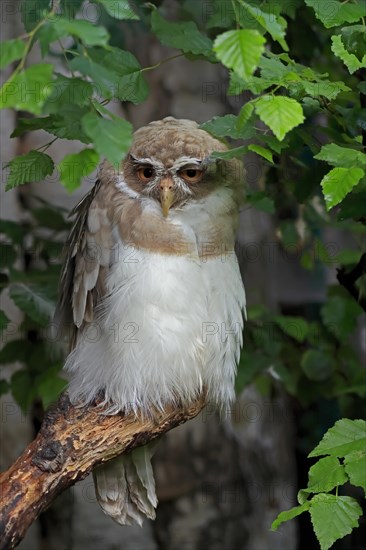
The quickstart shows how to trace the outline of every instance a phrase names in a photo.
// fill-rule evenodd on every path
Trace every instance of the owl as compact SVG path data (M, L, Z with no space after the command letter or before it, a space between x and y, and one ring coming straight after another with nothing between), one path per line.
M122 411L140 416L149 415L168 406L189 405L204 391L208 400L224 410L234 398L234 380L242 342L245 295L234 247L240 198L243 187L243 167L237 159L221 160L211 156L214 151L226 151L225 145L200 128L195 122L168 117L139 129L134 133L132 146L118 170L106 162L101 166L96 184L73 210L76 217L67 243L65 264L61 276L58 322L73 326L72 347L64 366L69 374L69 393L72 403L86 405L100 401L109 415ZM141 523L145 516L154 519L157 502L151 461L152 448L148 445L108 462L94 471L96 494L104 512L121 524Z

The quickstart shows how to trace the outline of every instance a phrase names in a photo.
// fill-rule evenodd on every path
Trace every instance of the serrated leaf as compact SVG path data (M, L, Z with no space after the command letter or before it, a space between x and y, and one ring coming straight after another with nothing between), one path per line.
M325 457L318 460L318 462L311 467L309 471L309 479L307 488L302 492L312 493L329 492L334 488L347 482L348 480L344 467L336 457Z
M139 18L137 14L132 10L127 0L95 0L99 3L103 5L108 13L114 18L120 20L138 20Z
M26 45L24 41L20 39L11 39L13 40L4 41L0 43L0 69L4 68L9 64L17 60L21 59L26 49Z
M132 127L130 123L125 120L116 117L112 120L105 119L93 113L87 113L82 120L82 126L87 135L92 139L94 147L99 154L106 157L114 166L118 166L128 151L132 141Z
M93 94L93 87L91 83L79 78L69 78L62 75L58 75L54 82L52 92L45 103L43 109L43 114L58 114L60 109L60 108L71 105L81 106L85 106L89 104L89 101Z
M271 530L274 531L278 529L278 528L283 522L288 521L298 516L302 513L309 510L310 506L310 502L307 501L303 504L299 506L294 507L289 510L281 512L273 522L271 526Z
M3 310L0 310L0 331L1 331L5 330L8 325L10 321L10 320L7 316Z
M254 106L252 102L247 102L241 109L237 118L237 126L238 130L241 130L246 124L249 121L254 110Z
M335 423L335 425L327 431L318 445L309 455L309 457L314 457L324 455L329 455L339 457L344 457L348 454L355 451L364 451L366 443L366 421L360 419L352 420L344 418Z
M260 58L264 51L265 40L259 32L254 30L232 30L219 35L214 42L214 50L219 60L227 67L234 70L242 79L247 80L254 72L258 65Z
M10 170L6 186L6 191L25 183L36 182L43 180L47 175L51 175L53 173L54 165L53 160L47 155L38 151L30 151L29 153L15 158L9 164Z
M54 303L45 294L43 289L34 285L30 286L20 283L16 283L10 287L10 295L16 305L32 319L45 328L49 322L54 312Z
M308 349L303 355L301 359L301 367L303 371L309 380L318 381L322 381L327 379L331 377L335 371L336 365L333 357L328 352L312 349Z
M340 81L319 80L315 82L310 82L303 80L301 84L307 94L314 97L325 97L329 100L335 100L340 93L350 91L352 90L342 82Z
M212 41L206 36L199 31L197 25L192 21L188 21L176 23L168 21L161 17L158 11L154 10L151 16L152 31L157 37L163 45L182 50L185 53L189 53L211 57L212 53Z
M362 510L356 500L351 497L328 494L322 493L314 496L311 500L310 515L314 530L322 550L328 550L333 544L337 540L351 533L352 529L358 526L358 518L362 515Z
M272 9L270 13L262 10L258 6L254 6L244 1L240 0L240 3L257 22L270 34L274 41L278 41L284 50L288 51L288 47L285 40L285 32L284 25L280 23L285 20L276 16Z
M237 116L229 114L221 117L217 116L214 117L210 120L200 125L200 128L215 136L221 138L227 136L233 137L234 138L240 135L237 129Z
M357 451L347 454L345 458L344 463L345 470L349 478L351 483L356 486L362 487L366 493L366 450L362 451Z
M325 161L335 166L341 166L349 168L356 166L362 167L366 167L366 155L360 151L351 148L338 146L337 144L332 143L324 145L321 150L314 158Z
M296 100L283 96L278 96L264 95L255 101L255 108L257 113L260 118L273 132L280 142L282 141L288 132L300 124L304 121L304 117L301 105Z
M359 182L365 175L365 171L358 167L348 168L338 167L333 169L322 178L321 184L326 205L328 211L329 210L341 202L347 195Z
M301 317L289 316L282 316L278 315L273 318L274 322L280 327L283 332L292 338L299 342L303 342L306 338L308 334L309 329L309 325L307 321Z
M80 186L82 178L90 174L97 167L99 160L99 156L97 152L92 149L84 149L78 153L66 155L63 160L59 163L57 167L60 172L60 181L70 193Z
M366 16L366 5L362 2L355 4L347 3L336 0L332 0L331 3L318 0L305 0L306 5L314 9L316 17L323 23L326 28L330 28L345 23L353 23L359 21L362 17Z
M51 41L59 39L67 36L71 36L75 37L81 41L87 46L105 46L108 44L109 34L105 28L100 25L96 25L84 19L68 19L58 16L53 19L48 19L48 25L53 27L53 33Z
M274 165L273 157L273 153L269 150L259 145L254 144L250 144L249 146L248 144L248 150L253 152L264 158L269 162Z
M342 41L342 37L339 35L334 35L331 37L332 43L331 49L336 56L342 60L347 67L350 73L353 74L357 70L361 68L366 67L366 53L360 61L354 54L347 51Z
M234 148L227 151L215 151L211 153L210 157L216 159L220 159L227 160L240 157L247 152L247 147L245 146L239 146L241 147Z
M327 328L340 340L346 340L355 329L357 325L357 318L362 312L361 307L351 298L334 295L329 297L326 303L322 306L321 313L322 319Z
M99 94L101 93L107 98L116 97L122 101L130 101L134 103L139 103L146 99L148 92L148 86L141 69L140 65L134 56L128 52L123 51L116 48L106 50L95 48L89 51L89 55L92 59L81 57L76 58L71 61L70 65L73 70L77 70L88 76L94 81Z
M10 78L0 89L0 109L9 108L14 108L18 110L25 110L37 115L41 114L42 106L52 91L52 79L53 65L49 64L36 64Z

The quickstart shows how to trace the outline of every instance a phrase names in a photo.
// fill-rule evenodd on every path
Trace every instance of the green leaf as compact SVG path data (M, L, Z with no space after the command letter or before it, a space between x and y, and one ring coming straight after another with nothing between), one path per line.
M107 46L109 38L109 34L103 26L95 25L84 19L68 19L58 16L53 19L49 19L48 24L53 27L49 39L51 42L60 38L70 36L75 37L81 41L87 46Z
M349 168L338 167L333 169L323 177L321 184L326 204L327 210L329 210L333 207L341 202L346 196L359 182L363 178L365 173L362 169L357 167Z
M93 94L93 88L91 83L79 78L68 78L62 75L57 75L52 91L45 103L43 109L43 113L48 114L58 114L60 109L60 108L69 106L70 105L85 106L89 104L89 101Z
M4 68L9 64L17 60L21 59L26 49L26 45L24 41L20 39L14 39L6 41L0 43L0 69Z
M309 329L309 325L307 321L301 317L289 316L282 316L278 315L273 318L274 322L280 327L283 332L292 338L299 342L303 342L306 338L308 334Z
M242 79L247 80L254 72L258 65L260 58L264 51L265 40L259 32L254 30L232 30L219 35L214 42L214 50L219 60L227 67L234 70Z
M351 497L328 494L321 493L313 497L311 501L310 513L314 531L320 544L321 550L328 550L333 544L337 540L351 533L352 529L358 526L358 518L362 515L362 510L356 500Z
M301 498L307 498L307 495L313 493L329 492L336 487L345 484L348 480L344 467L336 457L325 457L318 460L318 462L311 467L309 471L309 479L307 488L300 491L299 496L299 503Z
M113 74L114 82L113 81L114 96L123 101L130 101L134 103L140 103L148 97L149 89L140 64L137 60L130 52L121 50L118 48L110 48L107 50L100 48L94 48L88 52L91 57L98 65L106 68Z
M275 207L273 199L267 196L265 192L251 192L246 198L247 202L254 206L255 209L265 212L273 214L275 211Z
M339 81L319 80L315 82L310 82L303 80L301 84L307 94L313 97L325 97L329 100L333 100L336 99L340 92L346 92L352 90L342 82Z
M350 73L353 74L357 70L361 68L366 67L366 53L363 57L361 61L354 54L347 51L342 41L342 37L339 35L334 35L331 37L332 43L331 48L334 54L342 60L347 67Z
M237 116L229 114L221 117L217 116L214 117L210 120L200 125L200 128L213 135L216 137L221 138L227 136L234 137L239 137L240 134L237 129Z
M362 167L366 167L366 155L360 151L350 148L338 146L337 144L332 143L323 146L321 150L314 158L325 161L335 166L341 166L349 168L356 166Z
M250 144L249 146L248 144L248 150L253 152L264 158L272 164L274 164L273 157L273 153L269 150L259 145L254 144Z
M28 370L23 369L18 371L12 376L11 381L11 390L14 397L16 401L19 405L24 413L28 411L35 397L36 393L30 373Z
M240 3L257 22L270 34L274 41L278 41L284 50L288 51L288 47L285 40L285 31L284 26L281 22L282 18L278 18L273 11L267 12L262 10L257 6L253 6L250 4L241 0Z
M17 362L26 362L27 356L31 352L30 348L31 344L29 341L21 340L12 340L6 343L0 351L0 364L5 364Z
M347 454L344 461L344 466L346 472L349 477L350 481L353 485L362 487L366 493L366 450L362 451L357 451Z
M14 243L18 244L22 243L25 234L25 230L21 224L13 221L9 220L0 219L0 233L7 235Z
M304 502L302 505L294 507L289 510L281 512L273 522L271 526L271 530L274 531L278 529L278 528L283 522L288 521L298 516L302 513L309 510L310 506L310 502Z
M238 372L235 383L236 392L239 393L248 385L253 382L254 378L259 374L267 370L271 364L272 360L263 354L258 352L254 352L243 350L241 354L239 363Z
M353 298L344 297L342 296L334 295L329 297L326 303L322 307L321 312L322 320L331 333L335 335L340 340L346 340L354 331L357 325L357 320L359 315L362 314L362 309Z
M36 64L10 78L0 89L0 109L9 108L14 108L18 110L25 110L35 114L41 114L42 106L52 91L52 79L53 65L49 64Z
M353 420L343 418L335 423L335 425L326 432L323 438L316 448L309 454L309 457L314 457L324 455L329 455L339 457L344 457L348 454L355 451L364 451L366 443L366 421L361 419Z
M0 331L1 331L5 330L8 325L10 321L10 320L7 316L3 310L0 310Z
M331 2L326 2L318 0L305 0L306 5L313 8L315 12L315 16L323 23L326 28L330 28L338 25L342 25L344 22L351 23L359 21L362 17L366 16L366 6L364 2L354 3L347 3L334 0Z
M0 379L0 396L3 395L7 394L10 390L11 387L9 383L5 380L4 379Z
M326 352L313 349L308 349L303 355L301 359L301 366L308 379L315 381L322 381L330 378L335 371L336 366L333 358L330 354Z
M36 383L37 393L40 397L43 405L46 410L49 406L57 400L62 391L66 388L67 384L66 380L57 375L58 369L52 368L47 370L38 377L37 376Z
M25 183L36 182L43 180L47 175L51 175L53 173L54 165L53 160L47 155L38 151L30 151L29 153L15 158L9 163L10 170L6 186L6 191Z
M237 118L237 126L238 130L241 130L246 124L249 121L254 110L254 106L252 102L247 102L241 109L239 114Z
M47 205L39 208L32 209L31 211L32 215L38 223L40 227L51 229L52 231L59 232L65 231L69 229L70 225L64 218L59 208L51 205Z
M46 17L50 10L49 3L50 5L50 0L22 0L20 7L21 18L26 31L29 32L34 29L34 28L40 21Z
M45 294L43 289L34 285L30 286L20 283L16 283L10 287L10 295L16 305L33 320L43 327L47 326L54 312L54 304Z
M63 160L59 163L57 167L60 172L60 181L70 193L80 186L81 180L93 171L99 163L99 156L97 152L92 149L84 149L78 153L66 155Z
M210 157L216 159L220 159L227 160L240 157L247 152L247 147L245 146L239 146L241 147L234 148L227 151L215 151L211 153Z
M185 53L192 53L196 55L202 55L210 57L212 54L212 41L206 36L201 33L194 22L190 21L176 23L168 21L161 17L158 11L154 10L151 16L152 31L157 37L163 45L182 50Z
M94 113L87 113L82 120L82 126L87 135L93 140L94 147L99 154L106 157L114 166L118 166L128 151L132 141L132 127L130 123L125 120L116 117L112 120L105 119Z
M120 20L137 20L139 19L138 15L134 13L129 4L128 0L95 0L99 3L103 5L108 13L114 18Z
M289 131L300 124L304 121L304 117L301 105L296 100L283 96L278 96L264 95L255 101L255 108L257 113L260 118L273 132L280 142L281 142Z
M95 48L89 51L89 55L92 59L81 57L75 58L70 63L71 69L76 70L88 76L95 82L97 90L103 94L106 98L116 97L122 101L130 101L134 103L140 103L148 96L148 86L141 69L140 65L134 56L128 52L123 51L116 48L106 50Z

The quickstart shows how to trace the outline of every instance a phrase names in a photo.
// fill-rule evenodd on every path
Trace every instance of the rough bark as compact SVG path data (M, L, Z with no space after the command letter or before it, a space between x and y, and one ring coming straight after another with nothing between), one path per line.
M196 416L205 405L204 397L187 408L170 408L163 412L159 412L151 419L137 419L132 415L105 415L99 407L77 408L71 404L66 394L63 394L56 405L47 412L39 434L12 466L0 476L0 495L2 503L2 510L0 516L1 550L8 550L15 547L23 538L27 530L40 513L50 505L56 496L79 480L85 478L94 467L136 447L143 445L158 436Z

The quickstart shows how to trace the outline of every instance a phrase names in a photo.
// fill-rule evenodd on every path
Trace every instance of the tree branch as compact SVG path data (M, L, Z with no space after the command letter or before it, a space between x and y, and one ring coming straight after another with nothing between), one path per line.
M100 407L75 408L70 402L67 394L63 394L56 405L47 411L40 432L11 467L0 475L0 495L3 509L0 514L1 550L9 550L15 547L23 538L27 530L40 513L45 510L60 493L88 475L94 467L146 443L173 428L196 416L205 405L204 397L187 408L169 408L163 412L157 412L152 419L137 419L132 415L119 414L110 416L105 415Z

